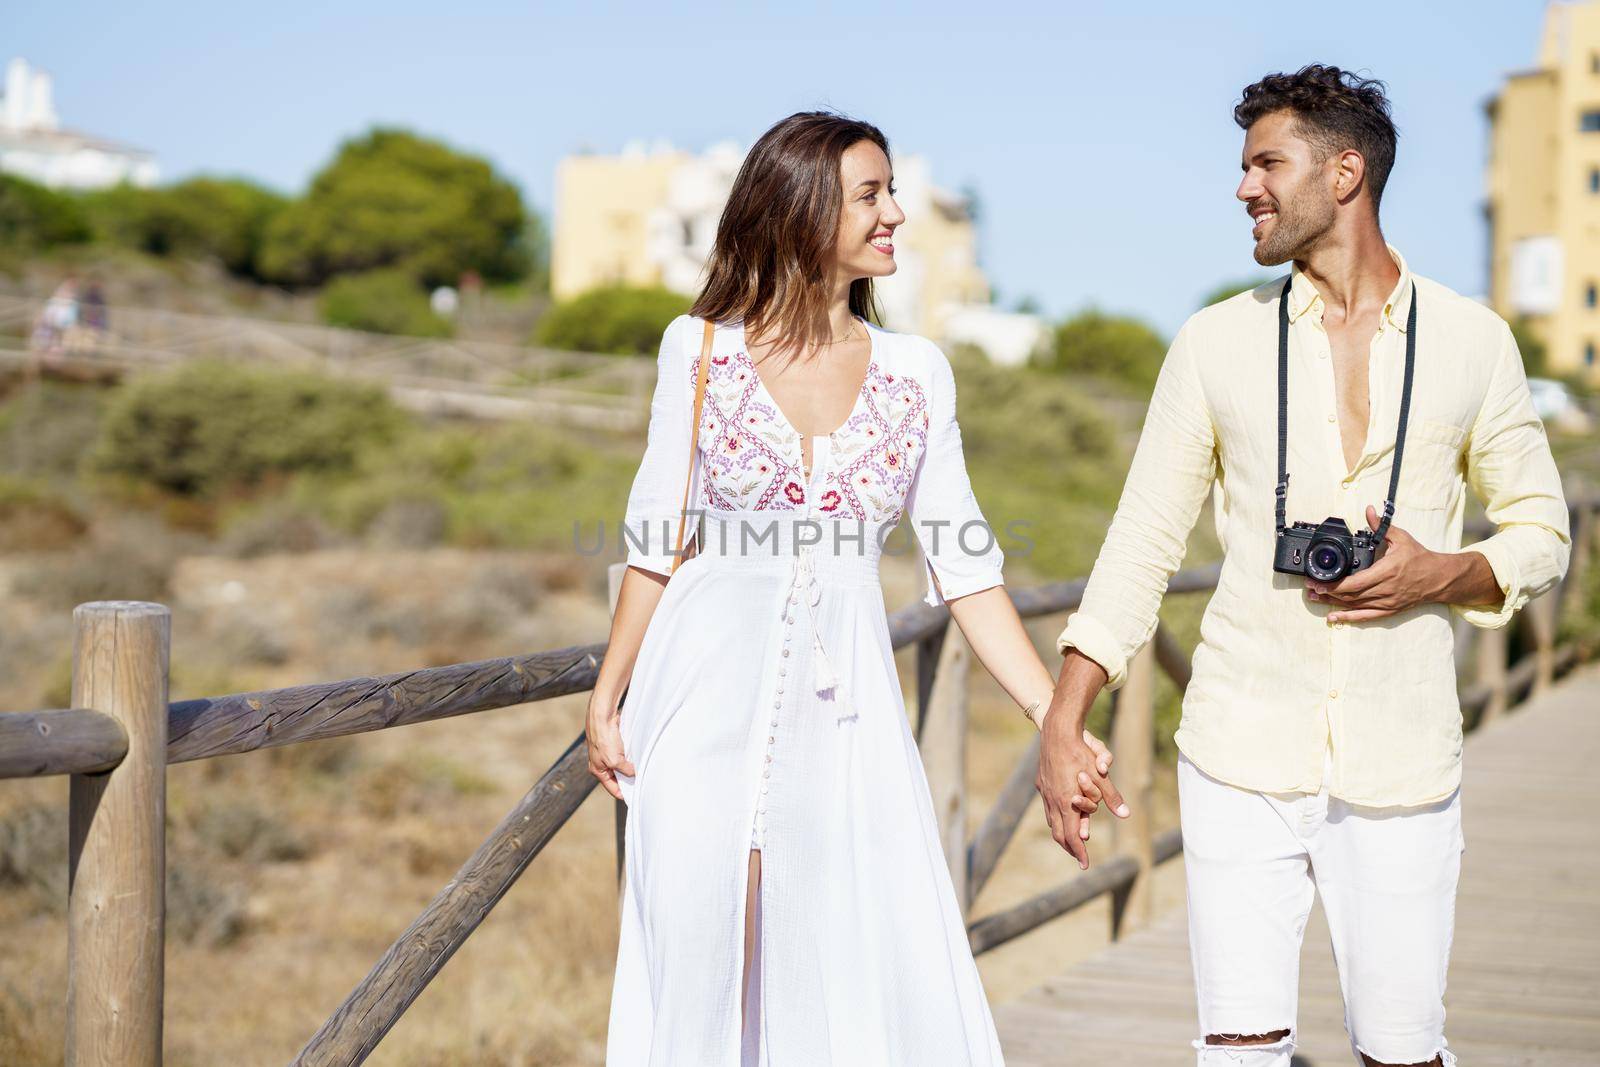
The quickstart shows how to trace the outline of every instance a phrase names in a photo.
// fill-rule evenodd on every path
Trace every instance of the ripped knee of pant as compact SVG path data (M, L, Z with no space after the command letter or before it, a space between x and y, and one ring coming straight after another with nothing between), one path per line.
M1268 1067L1285 1062L1284 1057L1295 1049L1293 1030L1279 1029L1257 1033L1213 1033L1192 1044L1199 1053L1198 1062L1205 1065L1232 1065L1236 1067Z
M1377 1065L1377 1067L1433 1067L1438 1064L1442 1067L1455 1067L1458 1060L1448 1047L1442 1045L1432 1057L1416 1063L1398 1063L1375 1056L1365 1048L1358 1044L1354 1048L1365 1064Z

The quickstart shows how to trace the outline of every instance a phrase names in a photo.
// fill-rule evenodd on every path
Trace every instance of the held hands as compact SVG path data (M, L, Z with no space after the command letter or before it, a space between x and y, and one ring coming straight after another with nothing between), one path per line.
M1044 722L1036 787L1041 797L1052 838L1077 859L1082 869L1088 868L1089 818L1103 801L1118 817L1127 818L1131 812L1108 776L1113 757L1103 744L1085 729L1075 737L1066 724L1067 715L1047 715Z
M586 736L589 770L612 796L619 800L623 798L615 777L618 772L633 777L636 769L624 753L620 732L620 717L616 700L599 701L592 696L586 720Z
M1307 579L1308 597L1314 602L1328 604L1335 609L1326 618L1329 623L1361 622L1390 616L1420 604L1438 601L1438 592L1447 582L1448 555L1429 551L1404 530L1391 525L1375 562L1368 569L1351 574L1333 584ZM1379 524L1378 511L1370 505L1365 509L1369 528L1376 530Z

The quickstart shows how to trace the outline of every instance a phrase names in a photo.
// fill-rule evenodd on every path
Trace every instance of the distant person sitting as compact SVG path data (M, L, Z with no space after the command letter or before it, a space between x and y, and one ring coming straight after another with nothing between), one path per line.
M67 275L59 284L45 304L35 324L31 345L34 351L45 356L54 356L62 351L68 332L76 326L78 315L77 278L73 275Z
M88 335L87 339L89 343L97 345L103 341L109 330L109 320L108 309L103 289L99 281L95 279L90 281L82 300L81 311L81 323Z

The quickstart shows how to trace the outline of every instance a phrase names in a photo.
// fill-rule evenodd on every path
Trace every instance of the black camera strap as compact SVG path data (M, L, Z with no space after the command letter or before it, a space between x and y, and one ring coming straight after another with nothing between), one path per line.
M1287 469L1288 422L1289 299L1293 278L1292 271L1280 295L1278 362L1278 481L1275 489L1276 529L1280 533L1287 528L1286 501L1289 476ZM1372 536L1380 545L1385 538L1394 513L1411 401L1414 371L1417 321L1417 301L1416 284L1413 278L1407 329L1405 364L1400 412L1389 487L1379 526Z

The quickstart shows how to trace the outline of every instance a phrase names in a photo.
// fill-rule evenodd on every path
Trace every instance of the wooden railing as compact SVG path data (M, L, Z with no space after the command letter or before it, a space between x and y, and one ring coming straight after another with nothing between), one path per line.
M66 1063L159 1064L161 1055L165 860L165 765L369 731L580 693L592 688L605 647L598 644L373 677L173 703L167 697L171 615L161 604L101 601L76 608L71 709L0 715L0 778L61 774L71 775ZM594 788L581 735L560 756L386 952L292 1062L303 1065L360 1064ZM1158 669L1183 690L1189 678L1188 656L1167 630L1161 628L1136 658L1115 701L1111 735L1119 782L1135 814L1117 827L1115 855L1022 903L968 923L972 949L984 952L1092 900L1110 893L1113 937L1149 916L1151 869L1182 851L1177 829L1155 833L1149 817L1154 764L1154 690ZM1023 752L997 800L968 839L965 782L968 648L945 608L918 604L893 613L889 622L893 646L915 648L916 729L953 878L965 911L987 882L1033 798L1038 739ZM1506 630L1477 631L1477 681L1461 695L1468 721L1482 722L1547 685L1578 658L1575 645L1557 643L1559 615L1579 602L1600 540L1596 522L1600 499L1586 499L1573 506L1574 555L1565 582L1524 610L1518 627L1530 651L1513 661ZM1060 614L1078 606L1085 582L1078 580L1010 591L1024 618ZM1168 586L1173 596L1214 589L1218 567L1180 571ZM613 567L613 599L622 564Z

